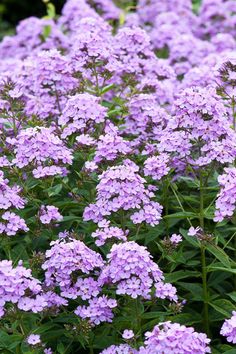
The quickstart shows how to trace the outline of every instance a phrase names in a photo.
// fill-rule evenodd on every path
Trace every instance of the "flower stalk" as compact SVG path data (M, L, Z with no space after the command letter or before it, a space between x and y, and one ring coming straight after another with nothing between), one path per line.
M209 318L208 297L207 277L206 260L206 253L205 255L206 248L203 242L201 244L201 259L202 277L203 297L204 306L203 309L203 323L205 330L205 331L208 336L210 331L209 328ZM203 174L201 170L200 173L200 201L199 220L200 226L203 231L204 229L204 193Z

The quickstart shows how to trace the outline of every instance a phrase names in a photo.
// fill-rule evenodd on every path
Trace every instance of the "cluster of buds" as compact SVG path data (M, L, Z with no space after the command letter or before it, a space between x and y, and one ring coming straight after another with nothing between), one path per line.
M72 240L77 240L84 241L85 237L85 235L81 233L77 233L73 230L69 231L64 231L59 233L58 235L59 239L64 239L68 241L74 239Z
M213 239L213 235L211 234L206 233L203 229L199 227L195 228L191 226L188 232L188 236L194 236L202 242L206 242L207 243L212 241Z
M167 253L170 254L175 250L182 241L182 236L180 235L174 234L170 237L165 237L163 241L162 240L162 245L163 245Z
M169 304L169 308L175 315L181 313L187 301L185 300L183 300L179 302L172 302Z
M29 261L30 266L32 270L37 270L37 272L40 268L41 270L41 266L45 261L45 254L42 252L36 252L34 251L30 260Z
M77 324L66 324L64 325L65 329L72 337L84 335L82 336L86 338L88 337L92 327L91 328L91 324L88 322L90 321L82 320Z
M220 68L218 72L219 72L219 78L220 82L218 84L217 93L225 98L232 99L234 100L234 103L236 103L236 59L232 59L232 60L225 62Z

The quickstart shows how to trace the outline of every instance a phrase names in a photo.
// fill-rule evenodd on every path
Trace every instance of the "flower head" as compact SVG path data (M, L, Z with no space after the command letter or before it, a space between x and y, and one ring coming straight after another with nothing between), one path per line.
M125 339L132 339L134 336L134 332L131 330L126 329L126 330L123 331L122 338Z
M28 336L27 339L27 343L33 346L37 345L37 344L41 343L40 335L34 334L32 334Z
M225 320L222 326L220 333L221 335L226 337L228 342L236 344L236 311L233 311L232 313L232 317L229 319Z

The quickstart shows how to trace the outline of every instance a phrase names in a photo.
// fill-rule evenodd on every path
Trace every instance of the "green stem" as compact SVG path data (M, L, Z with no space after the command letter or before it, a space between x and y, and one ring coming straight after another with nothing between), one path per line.
M125 231L126 228L125 227L126 222L125 217L125 212L122 208L120 220L122 230Z
M141 329L141 321L139 307L140 303L139 305L139 301L138 297L135 301L135 306L136 320L137 324L136 322L137 333L139 333Z
M91 335L90 333L88 340L87 344L88 343L89 354L94 354L93 343L93 339Z
M20 329L22 334L25 335L24 329L23 328L21 324L19 324Z
M203 312L204 316L203 318L204 320L204 326L206 334L209 336L209 331L210 333L209 326L208 305L208 297L207 278L206 262L205 251L205 246L202 245L201 248L201 256L202 274L202 282L203 288L204 306Z
M215 162L213 162L210 170L207 176L205 181L204 186L207 186L209 178L212 173L215 169Z
M66 354L68 350L72 344L74 340L75 339L72 339L66 348L64 352L64 354Z
M14 114L13 115L12 119L13 117L13 126L14 136L17 136L17 131L16 120Z
M209 319L208 298L207 277L206 259L205 252L206 249L204 244L202 242L201 245L201 258L202 276L203 296L204 307L203 308L203 323L206 334L209 336L210 332L209 327ZM200 171L200 203L199 218L200 226L204 231L204 188L202 171Z
M235 109L236 103L235 98L233 97L231 102L232 106L233 122L233 128L236 132L236 113ZM236 237L234 237L234 254L236 258ZM234 278L234 288L236 291L236 275ZM234 162L234 166L236 166L236 162Z
M140 229L142 225L143 224L139 224L137 228L136 235L135 233L134 241L137 241L139 235Z
M200 203L199 218L200 226L203 230L204 228L204 191L203 178L202 171L200 171Z
M185 210L181 202L179 197L178 196L178 195L175 190L172 184L170 184L172 190L179 205L181 210L183 211L181 212L185 212ZM189 218L187 218L187 219L188 222L191 228L192 224Z
M100 92L99 83L98 74L96 68L96 64L94 61L94 65L93 72L95 77L96 85L95 89L96 91L96 95L99 96L100 96Z
M169 211L169 207L168 192L169 185L169 181L167 178L167 180L163 182L163 201L165 213L165 216L168 216ZM169 233L169 222L167 217L166 219L164 219L166 228L167 236Z
M232 106L233 120L233 129L236 130L236 114L235 110L236 102L234 96L232 99Z

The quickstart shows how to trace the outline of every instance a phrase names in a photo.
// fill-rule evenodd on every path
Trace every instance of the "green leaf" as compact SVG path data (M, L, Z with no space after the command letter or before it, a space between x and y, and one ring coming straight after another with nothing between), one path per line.
M55 327L59 329L61 328L57 325L51 322L50 323L46 323L37 328L37 334L42 334L49 331L50 330L54 330L55 328Z
M116 114L120 114L121 113L121 109L119 108L111 110L108 112L108 115L109 117Z
M199 188L200 185L198 180L196 179L190 178L192 177L181 176L179 179L179 181L182 181L186 183L188 187L193 188Z
M215 215L214 216L215 211L215 208L213 207L209 207L205 209L204 210L204 218L211 220L213 220Z
M181 228L180 231L180 232L186 240L187 241L192 245L192 246L197 247L199 248L200 246L199 242L197 238L192 236L188 236L188 230L185 230Z
M174 283L181 279L192 277L201 277L201 273L196 271L191 271L179 270L181 271L172 272L174 273L165 274L165 278L166 282Z
M180 218L182 219L183 218L197 218L199 217L198 214L191 212L178 212L176 213L175 213L164 216L164 219Z
M236 291L233 292L228 294L227 294L235 303L236 301Z
M223 315L227 318L230 318L232 314L232 311L235 310L235 305L234 305L228 300L223 299L219 299L209 303L211 307L215 309L215 310Z
M50 36L51 32L52 29L50 25L46 25L45 27L44 25L43 31L43 35L44 39L46 39Z
M192 296L192 299L196 301L202 301L203 299L203 295L202 286L200 284L194 283L178 282L178 285L190 292Z
M218 266L209 266L207 270L208 272L213 271L220 271L218 270L228 272L234 274L236 274L236 269L228 268L226 268Z
M233 346L234 347L233 343L232 345L226 344L221 345L217 346L217 350L219 347L219 354L225 353L223 354L225 354L229 352L231 353L229 354L235 354L235 350L234 348L234 353L232 353L233 348L232 350Z
M14 247L13 247L11 251L11 255L13 258L15 262L16 264L18 260L27 260L28 258L27 250L26 249L24 244L20 243L18 244Z
M65 346L61 343L60 342L57 346L57 349L58 353L64 354L65 352Z
M64 336L65 332L65 329L59 329L55 330L52 330L44 333L45 342L46 341L56 340L56 338L60 338L60 337Z
M48 195L50 197L58 195L61 191L63 186L62 184L58 184L54 186L47 189Z
M217 289L220 293L220 289L225 286L225 281L230 278L230 274L225 272L212 272L209 274L208 281L208 286Z
M121 27L124 23L125 21L125 13L123 12L121 12L119 18L119 23Z
M68 216L64 216L62 222L72 221L76 221L78 222L82 220L82 218L75 215L70 215Z
M56 13L55 6L53 4L49 2L47 5L47 14L50 19L54 19L56 17Z
M223 249L222 249L218 246L217 245L207 244L206 249L216 257L225 267L230 268L231 268L231 264L229 256L225 253Z
M165 229L165 227L164 223L161 222L158 226L158 228L153 228L149 231L145 233L145 245L147 245L151 242L155 240L161 235L162 235ZM143 236L141 235L140 235L141 237Z
M32 354L32 351L29 347L26 342L22 342L20 349L21 350L20 353L25 354Z
M102 88L101 90L101 94L104 94L109 91L113 89L115 86L114 84L109 84L111 85L108 85Z
M22 335L16 334L12 334L10 335L5 332L1 330L0 333L0 349L6 349L10 352L14 353L13 349L14 349L21 343L22 339Z
M195 312L193 313L195 314L191 313L184 313L178 314L172 317L172 321L174 322L178 322L178 323L186 325L191 326L194 324L199 323L202 321L202 318L200 314Z
M141 315L142 319L159 319L161 315L167 316L166 315L168 314L165 312L161 312L161 311L159 312L148 312Z

